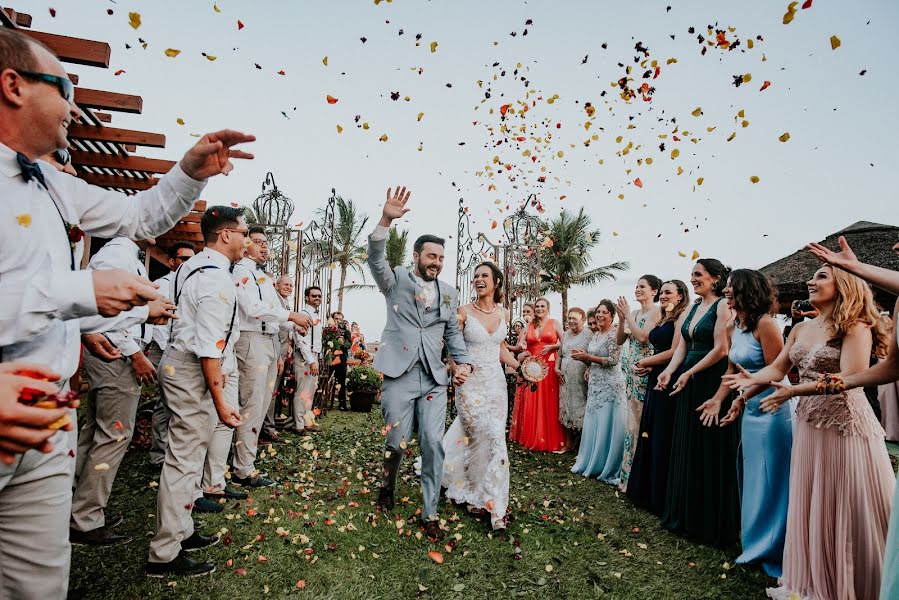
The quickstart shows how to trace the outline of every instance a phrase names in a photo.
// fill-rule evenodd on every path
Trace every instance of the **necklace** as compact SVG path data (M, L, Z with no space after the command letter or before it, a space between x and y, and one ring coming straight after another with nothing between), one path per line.
M498 307L498 305L494 304L494 308L491 310L485 310L481 308L476 304L478 303L472 303L472 306L477 310L485 314L489 315L495 313Z

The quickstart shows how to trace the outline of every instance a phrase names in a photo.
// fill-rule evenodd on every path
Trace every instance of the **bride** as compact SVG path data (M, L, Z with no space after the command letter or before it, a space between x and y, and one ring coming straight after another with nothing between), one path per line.
M507 385L501 362L517 369L518 363L506 346L507 324L506 311L501 307L503 274L492 262L483 262L475 270L473 285L478 297L473 303L460 307L457 313L468 350L476 368L461 387L457 388L455 398L457 415L443 439L445 455L442 485L447 488L446 497L455 503L467 505L469 512L489 515L493 530L505 529L509 492L509 464L505 439L508 404Z

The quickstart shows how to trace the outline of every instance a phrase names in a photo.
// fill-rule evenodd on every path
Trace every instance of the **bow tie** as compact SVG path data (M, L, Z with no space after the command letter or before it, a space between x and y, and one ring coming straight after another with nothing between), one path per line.
M39 166L35 163L31 161L22 153L16 153L16 159L20 167L23 178L27 184L33 177L46 188L46 183L42 172Z
M256 270L262 272L264 272L264 265L262 264L257 263L256 266Z

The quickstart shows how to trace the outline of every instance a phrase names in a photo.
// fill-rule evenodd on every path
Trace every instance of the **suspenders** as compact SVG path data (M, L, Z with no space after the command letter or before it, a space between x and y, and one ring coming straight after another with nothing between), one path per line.
M174 296L173 300L177 307L182 292L183 294L183 284L195 274L199 272L201 273L208 269L219 269L219 267L215 265L205 265L197 268L187 274L182 285L182 289L178 291L178 275L181 269L184 265L182 264L175 273L173 282L174 288ZM237 301L235 300L229 325L225 340L225 346L226 348L233 331L233 327L237 310Z

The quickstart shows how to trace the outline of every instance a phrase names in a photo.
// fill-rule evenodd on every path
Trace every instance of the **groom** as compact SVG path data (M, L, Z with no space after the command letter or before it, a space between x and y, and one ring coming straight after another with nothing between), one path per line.
M399 266L391 269L386 260L386 241L392 221L410 211L405 206L411 194L403 187L392 194L389 188L380 223L369 237L368 262L376 283L386 299L387 321L373 366L384 375L381 403L387 430L383 477L377 506L383 511L393 510L397 472L411 436L413 419L417 420L422 460L423 522L426 536L443 539L437 516L444 455L442 440L445 430L448 375L440 356L444 342L457 365L454 375L454 383L461 386L472 370L456 315L457 301L455 287L436 280L442 269L444 257L444 239L425 234L415 242L413 256L414 272Z

